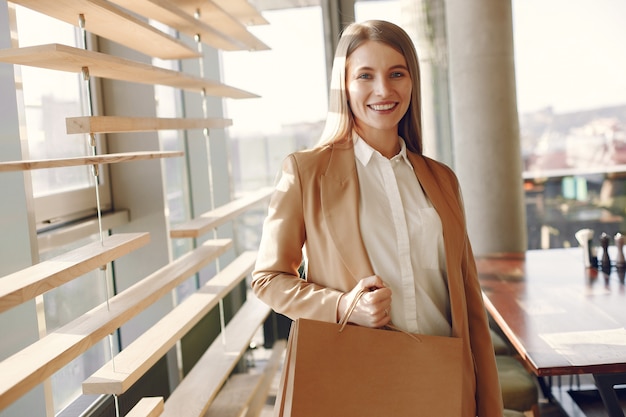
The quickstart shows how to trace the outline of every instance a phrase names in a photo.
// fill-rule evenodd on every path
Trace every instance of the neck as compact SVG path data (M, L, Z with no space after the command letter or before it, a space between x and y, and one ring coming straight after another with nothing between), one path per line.
M401 147L399 142L397 133L395 131L391 132L381 132L383 131L369 132L365 133L358 130L356 131L364 141L386 158L390 159L395 156L400 152Z

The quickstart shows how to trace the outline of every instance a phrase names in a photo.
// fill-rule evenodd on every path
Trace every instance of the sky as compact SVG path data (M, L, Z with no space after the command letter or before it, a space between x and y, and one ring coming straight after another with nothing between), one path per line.
M233 116L234 123L230 130L232 134L245 133L254 134L258 126L265 126L265 132L279 132L282 124L293 123L294 121L313 122L325 119L328 99L323 36L322 16L320 7L308 7L290 10L288 13L272 11L263 13L270 24L265 26L250 27L250 31L272 48L270 51L245 52L223 52L223 74L225 83L260 95L264 99L240 100L228 100L225 105L228 116ZM393 7L394 0L376 2L368 2L357 4L357 20L380 18L391 20L399 20L399 7ZM254 61L254 68L250 68L250 53ZM237 123L237 120L246 120L245 124Z
M223 79L226 84L260 95L263 99L226 100L225 106L228 117L233 117L234 123L230 129L232 133L238 132L251 133L263 126L266 133L280 131L281 124L322 120L326 117L327 99L327 92L322 20L321 9L313 7L292 9L289 13L277 12L269 12L263 13L270 25L251 27L250 31L270 47L270 51L238 52L223 52ZM237 123L237 119L245 120L245 124Z
M552 107L556 113L584 110L597 107L626 104L626 0L512 0L513 14L518 108L521 113ZM236 100L226 99L225 106L229 117L234 119L233 133L259 131L272 132L279 131L282 124L317 121L325 118L327 103L327 88L324 61L322 18L320 7L292 9L288 12L272 11L263 13L271 24L250 28L252 32L271 47L270 51L247 52L222 52L224 82L260 95L263 99ZM394 5L394 0L357 3L357 19L380 18L397 21L400 7ZM48 31L22 31L21 37L22 46L50 42ZM75 79L59 72L57 82L34 76L36 91L65 83L73 83ZM73 33L60 27L55 32L55 42L72 43ZM30 12L27 20L31 26L37 26L38 14ZM76 94L72 88L64 89L70 98ZM24 67L24 74L32 70Z
M521 113L552 106L556 112L567 112L617 104L626 104L626 6L625 0L513 0L514 38L518 108Z
M521 114L551 107L557 112L567 112L626 103L626 0L512 0L513 13L518 109ZM278 131L281 124L299 121L315 121L325 118L327 98L321 26L321 13L319 8L303 8L285 12L264 12L271 25L251 28L252 32L273 48L270 52L224 52L224 74L226 83L246 89L263 96L263 100L228 100L225 106L234 119L233 133L252 131L263 126L265 131ZM358 3L357 20L380 18L397 21L397 10L393 0ZM249 68L249 54L255 54L254 68ZM236 123L238 118L246 121L245 125Z

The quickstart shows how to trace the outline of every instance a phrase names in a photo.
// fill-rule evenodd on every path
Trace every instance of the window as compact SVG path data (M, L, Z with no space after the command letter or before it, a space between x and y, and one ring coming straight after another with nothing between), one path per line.
M582 228L594 228L597 238L602 231L612 235L624 229L626 214L626 83L622 75L626 70L626 55L621 52L626 30L620 17L626 12L626 4L612 0L541 1L515 0L513 6L516 74L525 185L527 192L527 212L529 231L529 249L578 245L573 233Z
M67 135L65 128L64 118L88 115L86 83L81 82L81 76L76 74L24 66L20 70L23 89L25 133L27 139L29 152L28 159L39 159L69 157L89 155L91 151L89 138L84 135ZM31 172L35 202L36 221L39 229L44 229L66 220L70 220L95 214L96 198L94 189L95 179L89 166L36 170ZM44 44L57 43L75 46L79 45L77 29L73 26L17 5L16 9L18 40L20 47ZM100 175L100 195L102 207L110 206L109 192L104 184L105 175Z
M87 135L67 135L65 125L65 118L89 115L88 88L81 75L24 66L15 70L21 79L23 99L22 120L25 126L24 135L28 145L28 154L24 159L49 159L91 155L91 143ZM76 219L93 216L96 212L95 178L90 166L35 170L31 172L33 195L35 203L35 218L39 232ZM108 269L90 272L37 298L37 303L43 306L44 315L40 319L40 328L47 332L54 331L106 300L108 294L112 294L112 272ZM111 352L118 344L115 335L109 340L103 340L54 374L51 378L51 395L54 412L58 413L73 401L81 392L81 384L87 377L111 358ZM76 46L81 44L77 29L73 26L16 5L16 20L19 47L55 43ZM42 261L100 239L99 233L64 246L51 249L39 254ZM105 172L101 170L99 191L102 205L108 208L110 200Z
M188 185L188 170L186 158L167 158L162 161L165 166L165 186L167 202L168 218L170 226L176 225L188 220L191 216L190 199L190 193ZM157 117L166 118L177 118L182 116L180 91L175 88L157 85L154 90L157 104ZM160 130L158 133L162 151L176 151L185 150L185 132L180 130ZM189 252L193 247L191 239L171 239L171 246L172 258L175 259ZM177 302L181 301L194 292L198 287L196 277L192 277L177 287L176 295ZM164 61L153 58L153 64L160 67L178 71L178 61Z
M355 1L355 19L357 22L366 20L379 19L385 20L401 25L401 9L400 0L388 0L364 1Z
M39 300L43 299L45 318L45 328L47 332L52 332L106 301L108 297L113 295L111 267L104 270L94 270L59 287L45 293ZM59 370L51 377L52 397L55 413L60 412L82 393L82 382L107 362L118 350L118 335L114 334L96 344L84 353ZM42 260L48 259L71 250L99 240L99 234L90 237L61 248L41 254Z
M327 90L322 13L320 6L267 11L262 14L271 23L267 26L250 27L250 31L270 47L270 51L244 52L227 52L222 54L224 82L258 94L262 98L226 101L226 117L233 118L233 126L226 129L231 145L232 172L235 192L252 191L264 186L273 185L284 158L291 152L312 147L319 139L325 120L327 108ZM260 209L249 212L240 218L237 230L239 236L238 240L249 247L240 249L250 249L258 247L265 210Z

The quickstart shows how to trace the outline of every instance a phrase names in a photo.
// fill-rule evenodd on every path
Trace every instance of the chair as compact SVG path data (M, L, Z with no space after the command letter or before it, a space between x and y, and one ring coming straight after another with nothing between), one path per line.
M524 413L513 410L509 410L505 409L503 415L503 417L525 417Z
M490 332L495 354L498 355L510 355L511 351L509 346L507 342L497 332L490 328Z
M503 355L496 355L496 361L503 400L504 408L508 410L514 410L531 416L538 417L539 413L538 401L539 397L538 390L534 377L528 372L518 360L511 356Z

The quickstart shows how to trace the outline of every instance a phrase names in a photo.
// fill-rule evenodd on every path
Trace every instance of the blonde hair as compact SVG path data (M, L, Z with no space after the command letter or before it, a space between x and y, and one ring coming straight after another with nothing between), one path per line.
M333 63L329 95L329 107L325 125L319 145L345 142L351 140L354 123L352 112L349 106L346 90L346 66L347 60L353 51L366 41L374 41L383 43L393 48L404 56L412 82L412 90L410 104L405 115L398 124L398 133L405 141L407 148L413 152L421 154L422 150L420 79L419 65L416 51L412 41L406 32L398 26L390 22L378 20L371 20L359 23L352 23L345 28L338 43Z

